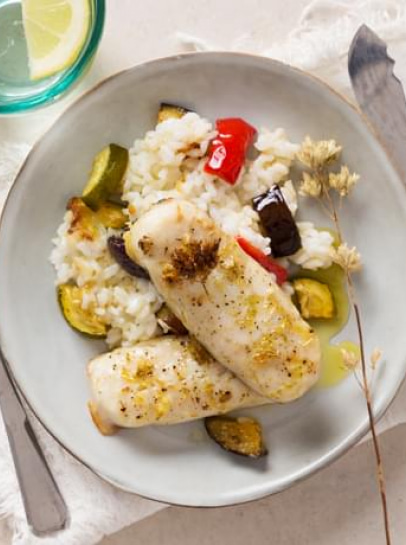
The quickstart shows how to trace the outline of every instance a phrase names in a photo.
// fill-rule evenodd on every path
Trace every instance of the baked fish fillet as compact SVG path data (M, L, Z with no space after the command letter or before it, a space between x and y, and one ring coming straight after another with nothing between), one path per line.
M254 393L232 373L214 360L200 344L186 336L167 336L140 343L130 348L120 348L108 353L103 354L91 360L88 366L88 375L91 391L90 411L96 425L103 434L112 434L119 428L132 428L156 424L173 424L224 413L239 408L264 404L270 401Z
M313 330L302 318L290 299L278 286L274 277L240 249L234 238L221 231L207 215L189 201L165 200L155 205L133 224L125 236L127 253L148 271L153 282L173 312L183 323L188 330L212 355L217 361L234 373L251 388L272 401L287 402L302 396L318 379L321 359L319 339Z

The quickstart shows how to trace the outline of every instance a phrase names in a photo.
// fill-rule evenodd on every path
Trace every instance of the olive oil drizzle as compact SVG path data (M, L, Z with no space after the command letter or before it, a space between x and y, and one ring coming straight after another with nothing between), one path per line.
M295 276L311 278L328 285L332 293L335 304L335 318L329 319L309 320L310 325L314 328L320 339L322 352L322 369L320 378L318 384L319 387L330 387L336 385L345 378L349 373L344 364L341 349L345 349L359 357L360 353L359 346L349 341L343 341L338 343L334 343L333 338L344 328L348 321L350 310L349 301L346 286L344 271L338 265L333 265L327 269L320 269L316 271L302 270Z

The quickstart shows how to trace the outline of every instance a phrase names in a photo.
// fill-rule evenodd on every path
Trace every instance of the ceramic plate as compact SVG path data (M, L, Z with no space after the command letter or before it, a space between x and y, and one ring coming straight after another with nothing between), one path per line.
M257 126L285 127L291 140L300 141L307 133L316 138L334 138L344 145L344 161L363 178L342 214L347 239L362 251L365 267L357 282L368 353L376 346L383 348L385 359L373 381L376 416L380 416L398 391L406 370L406 312L405 272L406 268L406 192L381 146L358 113L328 87L308 75L281 64L257 57L223 52L180 56L147 63L108 79L69 108L34 148L18 176L2 217L0 237L0 343L24 396L45 427L78 459L118 487L160 501L193 506L222 506L250 500L280 491L328 464L356 442L368 429L365 401L353 376L331 389L316 389L295 403L246 411L263 422L270 456L257 462L230 455L205 438L202 422L121 432L116 437L102 437L90 421L86 406L88 395L85 373L86 360L105 349L102 343L83 338L67 327L56 302L53 270L48 260L53 236L61 220L68 197L81 193L93 156L110 141L127 146L154 126L160 101L182 103L214 121L217 117L240 116ZM326 218L309 209L304 212L320 225L326 224ZM349 326L342 336L351 340L356 336Z

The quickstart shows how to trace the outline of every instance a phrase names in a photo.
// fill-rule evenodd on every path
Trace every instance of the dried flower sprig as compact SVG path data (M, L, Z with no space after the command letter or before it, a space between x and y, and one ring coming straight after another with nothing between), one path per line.
M334 197L334 193L341 199L349 195L359 180L358 174L350 172L347 166L342 166L339 172L330 172L331 167L341 155L342 147L337 144L335 140L319 141L313 141L310 137L306 137L297 155L297 159L308 170L303 170L303 176L299 189L301 195L317 199L334 223L337 232L338 243L332 254L332 260L343 269L347 283L349 299L355 315L359 341L360 357L346 350L341 351L344 367L350 371L355 371L360 362L362 379L361 385L365 398L376 463L378 483L382 507L386 540L386 545L391 545L391 539L386 490L380 445L376 431L373 411L371 390L369 386L360 309L358 305L352 275L361 269L361 256L355 247L350 247L343 239L339 215ZM376 348L372 353L370 359L372 370L376 367L383 354Z
M321 196L322 190L322 184L318 178L311 176L308 172L303 172L303 179L299 188L299 194L303 196L307 196L317 198Z
M343 362L343 364L346 370L350 371L354 371L358 368L360 361L360 356L356 354L353 352L349 351L344 348L341 348L341 354Z
M348 196L360 179L358 174L350 172L347 166L342 166L339 172L331 172L331 167L341 155L342 147L337 144L335 140L314 141L307 135L296 157L307 170L303 170L301 182L299 188L299 194L306 197L317 198L336 226L339 240L339 245L332 259L345 270L350 267L352 272L360 271L361 265L360 255L354 246L351 250L342 240L340 223L332 192L337 194L341 199Z
M345 242L339 245L338 247L333 249L332 254L332 258L333 262L340 266L344 271L353 272L358 272L362 267L362 263L360 254L355 247L350 248Z
M348 195L356 184L360 178L358 174L350 172L347 166L342 166L339 173L329 173L329 177L328 182L329 187L335 189L340 196L343 197L348 196Z
M330 172L329 168L341 155L342 147L337 145L336 140L320 141L312 141L310 137L306 137L297 155L298 160L311 171L309 172L303 171L303 178L298 192L303 196L318 198L329 193L332 188L340 197L344 197L348 196L360 178L358 174L350 172L347 166L343 165L338 173Z
M379 348L375 348L372 353L370 357L371 368L374 370L375 370L382 357L383 354L381 349Z
M307 135L297 155L298 160L304 165L310 169L315 170L327 166L338 159L341 153L342 149L334 140L314 141Z

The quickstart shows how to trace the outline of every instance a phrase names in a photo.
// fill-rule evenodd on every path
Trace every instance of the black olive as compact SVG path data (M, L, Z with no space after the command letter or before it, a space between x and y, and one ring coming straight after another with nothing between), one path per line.
M150 278L148 272L142 267L136 263L130 258L126 252L124 240L122 236L113 235L108 238L108 247L110 252L112 256L121 267L129 274L136 277L141 278L148 279Z
M283 257L291 255L295 253L302 247L300 235L297 226L291 213L284 199L283 194L278 185L274 185L269 190L253 199L253 207L257 212L259 216L261 225L265 234L271 238L271 249L273 257Z

